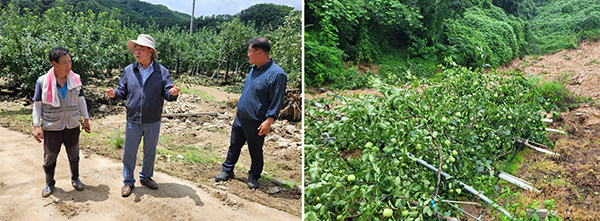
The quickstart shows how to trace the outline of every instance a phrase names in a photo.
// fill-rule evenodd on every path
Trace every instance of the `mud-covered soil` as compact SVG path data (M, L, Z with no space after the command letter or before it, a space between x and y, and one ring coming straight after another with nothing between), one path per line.
M532 193L525 193L520 196L524 203L554 199L557 215L565 220L600 220L600 166L600 110L597 103L590 104L581 104L567 112L561 113L547 126L567 132L567 135L556 133L548 133L550 139L555 145L553 150L561 155L560 157L553 157L533 151L527 151L523 156L524 162L516 173L521 178L530 182L537 188L542 190L542 194ZM590 98L596 103L600 97L600 41L594 42L582 42L577 49L560 51L554 54L539 56L527 56L522 59L514 61L509 65L498 70L502 71L514 70L540 77L546 81L553 81L560 82L563 86L576 95Z

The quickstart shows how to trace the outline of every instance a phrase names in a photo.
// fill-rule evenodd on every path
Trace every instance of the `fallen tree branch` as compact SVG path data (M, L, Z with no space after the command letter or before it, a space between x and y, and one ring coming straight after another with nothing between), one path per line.
M218 114L214 112L203 112L199 113L182 113L166 114L162 114L162 117L180 117L197 116L217 116Z

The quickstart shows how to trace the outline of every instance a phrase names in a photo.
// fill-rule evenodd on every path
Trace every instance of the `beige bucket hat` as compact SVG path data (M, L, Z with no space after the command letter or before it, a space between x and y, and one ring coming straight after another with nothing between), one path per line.
M139 34L137 40L130 40L127 42L127 46L130 52L133 53L134 53L135 46L136 44L139 45L146 46L151 48L154 49L154 52L152 56L152 59L157 59L158 55L156 54L158 53L155 48L155 40L150 36L146 34Z

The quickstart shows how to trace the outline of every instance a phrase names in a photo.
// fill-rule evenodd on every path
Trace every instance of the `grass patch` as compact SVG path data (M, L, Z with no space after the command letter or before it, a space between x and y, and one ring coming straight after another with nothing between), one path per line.
M167 146L171 141L172 140L171 135L167 134L163 135L159 137L159 142L158 140L159 145L164 146L162 147L167 147Z
M600 64L600 62L598 62L598 61L594 59L595 60L592 60L585 65L587 66L592 65L596 65Z
M124 137L121 137L122 133L123 134L120 130L116 130L118 131L113 132L108 135L109 138L105 140L106 144L107 144L110 151L112 153L117 150L123 149L125 141Z
M591 100L590 98L586 98L582 96L576 96L571 92L566 89L561 83L557 82L542 82L540 89L542 90L542 96L547 99L551 102L555 104L560 110L564 110L571 109L577 107L578 103L586 102L590 102Z
M13 107L16 108L11 110L3 110L0 113L0 119L1 125L15 131L26 134L33 134L32 118L31 113L32 111L22 107Z
M193 94L199 95L202 99L209 101L216 102L216 100L214 97L203 91L182 87L181 90L181 92Z
M556 186L569 186L570 184L563 178L555 179L555 178L551 180L551 183Z
M528 153L532 151L531 150L527 148L525 148L516 155L513 161L510 166L509 166L505 172L511 174L515 174L515 172L521 167L519 166L525 162L525 161L524 157L523 159L524 154L530 154Z
M177 156L180 155L183 157L183 162L194 164L200 164L205 166L209 166L211 164L215 164L219 162L219 160L217 157L213 157L208 154L204 151L197 147L192 145L184 145L177 149L181 151L162 149L157 149L157 153L164 155L169 155L176 158L171 160L178 160Z

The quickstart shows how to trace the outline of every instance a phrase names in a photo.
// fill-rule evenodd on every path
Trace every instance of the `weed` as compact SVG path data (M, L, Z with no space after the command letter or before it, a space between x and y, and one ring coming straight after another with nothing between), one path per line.
M214 97L203 91L198 90L194 89L191 89L183 87L182 89L181 87L181 92L186 93L194 94L198 95L203 99L209 101L217 102L216 101L216 99Z
M117 138L111 138L109 141L110 144L112 148L117 149L122 149L124 146L124 138L120 137L115 137Z
M119 130L118 130L114 132L113 132L108 135L106 135L110 138L104 141L109 145L109 151L110 149L112 153L113 152L116 150L122 149L124 146L125 140L124 142L124 137L122 137L123 133Z
M566 60L571 60L571 58L569 56L565 55L563 55L563 58Z
M600 64L600 62L598 62L598 61L594 59L595 60L592 60L586 64L586 66L591 65L596 65Z

